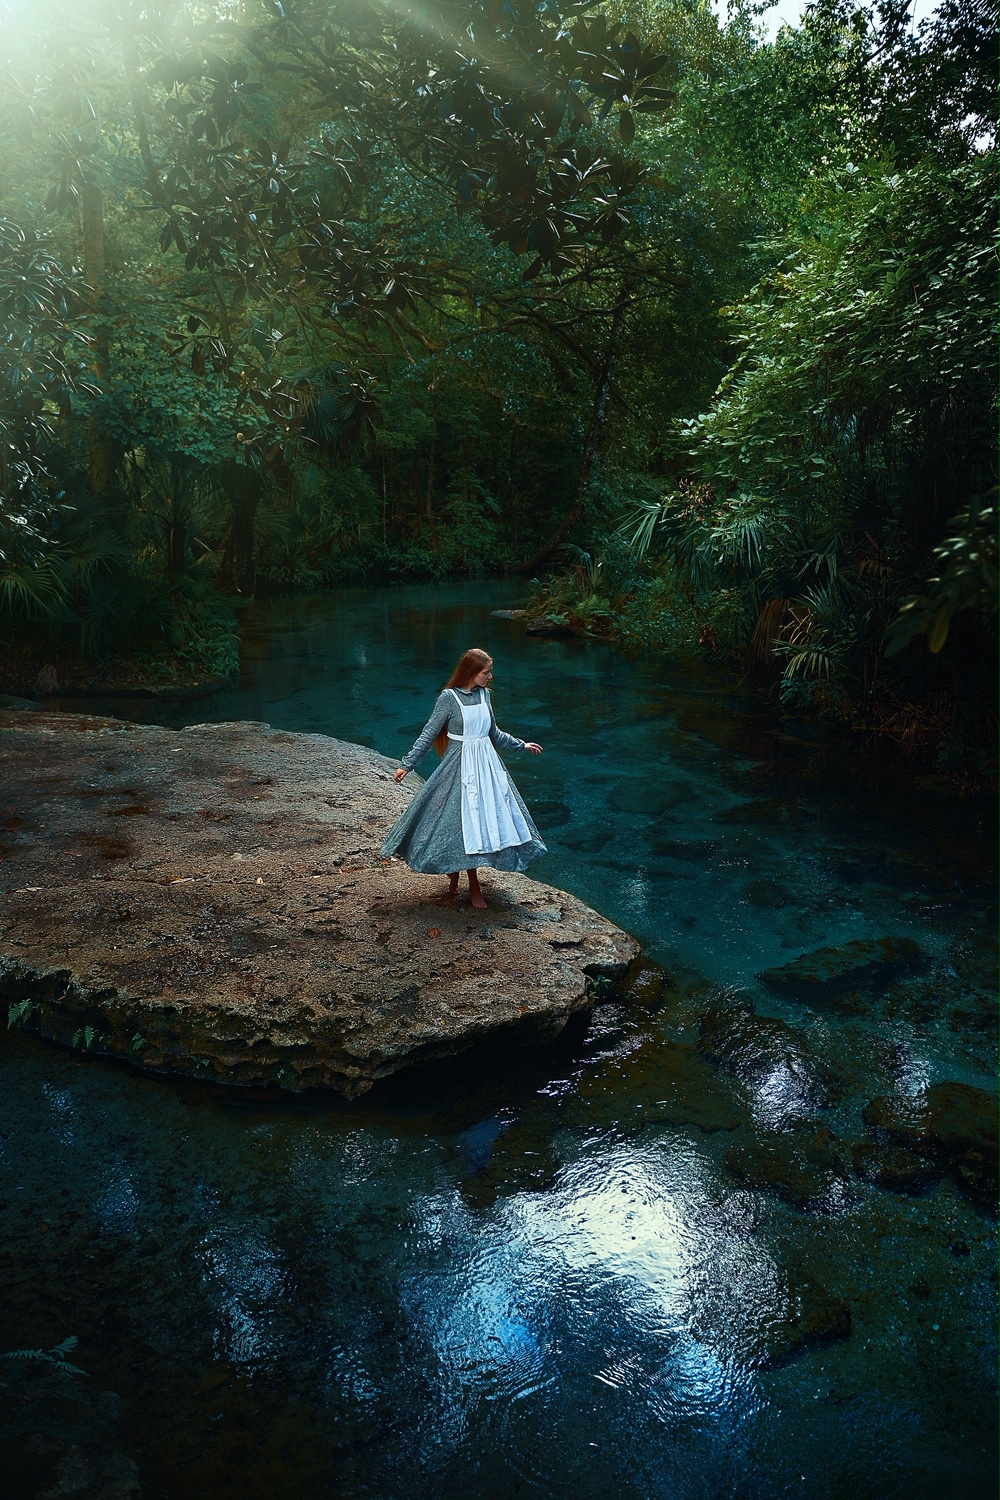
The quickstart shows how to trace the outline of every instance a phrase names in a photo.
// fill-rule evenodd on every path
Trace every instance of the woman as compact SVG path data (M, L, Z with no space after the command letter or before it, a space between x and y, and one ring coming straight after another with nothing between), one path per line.
M472 906L486 908L475 867L484 865L507 871L521 871L547 851L525 806L497 754L496 749L525 749L534 754L542 753L541 745L508 735L497 728L488 689L493 674L491 658L482 649L466 650L419 737L394 775L400 783L434 743L443 760L390 830L382 849L382 856L398 855L416 872L450 874L449 895L457 895L460 870L466 868Z

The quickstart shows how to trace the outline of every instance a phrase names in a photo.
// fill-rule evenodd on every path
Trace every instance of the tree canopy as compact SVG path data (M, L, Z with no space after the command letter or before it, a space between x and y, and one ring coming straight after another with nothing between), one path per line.
M947 0L917 28L902 0L863 6L820 0L768 43L750 6L722 22L702 0L386 4L375 0L44 0L2 11L0 236L3 360L0 376L0 603L4 631L34 659L71 647L107 660L139 642L148 662L225 672L239 650L231 602L263 588L310 588L350 579L511 570L548 576L574 543L605 564L590 612L629 636L625 616L663 596L669 641L705 640L776 671L783 696L870 717L876 703L940 692L942 663L988 656L995 549L995 16L984 0ZM544 587L571 607L576 568Z

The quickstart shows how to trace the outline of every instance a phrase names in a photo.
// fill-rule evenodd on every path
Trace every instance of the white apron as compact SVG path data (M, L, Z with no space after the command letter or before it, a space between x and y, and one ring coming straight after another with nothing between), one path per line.
M468 706L451 690L462 712L463 732L461 736L449 734L448 739L461 741L461 806L463 841L467 855L490 853L531 841L532 835L514 794L505 768L489 738L491 714L485 690L481 690L480 703Z

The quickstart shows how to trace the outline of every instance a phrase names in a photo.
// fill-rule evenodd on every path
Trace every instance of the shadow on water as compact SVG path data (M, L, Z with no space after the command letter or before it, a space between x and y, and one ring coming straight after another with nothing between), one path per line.
M128 711L169 723L238 718L358 740L395 755L408 748L460 649L478 643L495 654L500 724L546 745L546 755L511 767L551 849L537 876L570 889L636 934L659 963L541 1053L467 1059L395 1079L359 1102L246 1093L142 1076L8 1033L0 1053L5 1118L0 1166L4 1347L50 1347L73 1332L88 1395L22 1382L0 1417L0 1438L11 1494L39 1495L75 1462L83 1493L127 1494L132 1460L150 1497L423 1497L622 1496L624 1500L992 1494L994 1469L994 1259L988 1131L995 1062L995 939L989 809L932 792L852 743L779 719L747 693L693 665L623 659L598 643L531 640L488 610L513 603L504 584L355 591L255 608L240 686L190 705L130 702ZM838 950L840 977L788 983L787 966L821 947Z

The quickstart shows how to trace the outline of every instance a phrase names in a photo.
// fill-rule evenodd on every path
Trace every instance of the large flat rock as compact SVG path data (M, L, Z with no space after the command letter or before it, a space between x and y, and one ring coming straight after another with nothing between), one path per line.
M487 912L447 901L445 877L420 876L378 854L385 831L417 788L416 777L396 787L393 762L367 748L322 736L276 732L261 724L200 725L177 731L85 716L0 710L0 995L8 1021L82 1050L126 1058L140 1068L295 1089L326 1086L354 1096L408 1065L453 1055L480 1041L508 1044L550 1039L592 999L592 978L622 974L639 949L634 940L567 893L522 876L483 872Z

